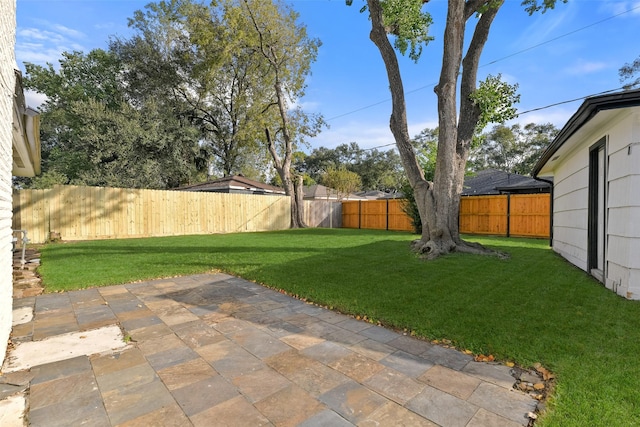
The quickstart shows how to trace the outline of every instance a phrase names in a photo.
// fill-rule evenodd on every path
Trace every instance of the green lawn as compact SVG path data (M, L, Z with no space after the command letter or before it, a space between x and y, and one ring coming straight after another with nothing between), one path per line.
M347 313L364 315L397 328L406 328L427 339L450 339L457 346L527 367L538 361L554 372L558 379L554 396L549 403L550 411L536 423L541 426L623 426L640 425L640 302L627 301L617 296L552 252L546 240L491 238L469 238L510 254L509 259L456 254L433 261L421 261L409 251L410 234L379 231L307 229L277 232L102 241L48 245L42 248L42 265L39 269L48 292L130 282L136 280L204 272L217 269L296 294Z

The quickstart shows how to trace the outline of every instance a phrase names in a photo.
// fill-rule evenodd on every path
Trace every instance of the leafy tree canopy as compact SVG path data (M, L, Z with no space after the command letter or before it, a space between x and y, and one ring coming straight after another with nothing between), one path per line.
M337 169L343 167L347 170L355 173L361 178L363 191L376 190L392 192L399 191L403 181L403 171L399 156L395 150L381 151L377 149L366 150L360 148L355 141L348 144L342 144L333 149L322 147L316 148L307 156L296 161L296 168L304 172L317 182L330 187L325 181L325 174L330 168Z
M633 62L627 63L619 69L619 74L621 82L626 82L623 89L628 90L640 86L640 55Z
M341 199L351 193L353 193L361 189L362 181L360 177L357 173L350 171L343 165L337 168L332 166L323 174L323 182L325 186L335 189L338 193L338 198Z
M45 67L26 63L25 87L47 95L47 100L41 108L43 117L41 131L44 178L32 180L35 187L53 183L67 184L159 188L174 187L190 180L198 171L199 147L194 129L183 124L174 114L152 100L144 100L133 106L122 80L124 64L113 52L97 49L85 54L81 52L64 53L57 69L50 63ZM31 185L28 180L22 184Z
M25 86L47 96L42 119L43 169L47 178L33 181L33 185L60 183L157 188L169 188L206 179L208 174L225 175L240 173L254 177L267 177L270 160L264 130L270 128L281 156L287 157L308 137L318 132L324 124L321 117L306 114L299 108L289 108L304 92L306 79L320 43L307 37L305 27L297 22L298 16L290 7L276 1L222 0L206 4L195 0L162 0L135 12L129 23L134 32L129 39L112 38L108 51L97 49L85 54L81 52L64 53L58 67L26 64ZM290 159L280 168L289 173ZM27 179L18 185L31 185Z
M480 145L471 152L469 165L470 169L477 171L489 168L525 175L529 175L535 163L542 152L556 136L558 130L552 123L540 124L530 123L524 126L517 124L511 126L497 125L479 137Z

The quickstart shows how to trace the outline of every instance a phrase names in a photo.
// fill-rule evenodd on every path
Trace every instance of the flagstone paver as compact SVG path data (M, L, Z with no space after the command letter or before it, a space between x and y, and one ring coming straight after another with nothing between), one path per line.
M436 365L420 376L419 380L429 385L454 396L463 399L467 400L480 384L481 380L448 368L442 366Z
M8 391L28 388L29 420L33 426L101 426L192 425L341 427L354 426L487 426L510 427L528 425L527 413L535 410L537 401L513 388L515 380L506 366L476 362L468 355L300 301L247 281L223 274L206 274L17 299L14 304L22 320L13 329L12 341L18 345L65 333L118 325L131 342L126 348L49 363L0 377ZM25 316L25 311L34 310L34 317Z

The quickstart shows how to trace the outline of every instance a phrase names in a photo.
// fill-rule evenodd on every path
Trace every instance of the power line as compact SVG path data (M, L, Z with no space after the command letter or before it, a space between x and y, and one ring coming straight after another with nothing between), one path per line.
M618 87L620 88L612 89L608 90L588 95L581 97L563 101L558 102L544 106L535 108L521 112L517 113L518 116L529 113L542 110L561 105L585 99L594 96L602 95L608 93L615 92L624 89L624 87Z
M563 34L556 37L526 48L511 54L482 65L480 67L488 66L507 59L517 55L555 41L574 34L584 30L595 26L623 15L634 11L640 9L640 4L628 10L624 11L582 27Z
M364 148L360 149L363 151L373 150L375 149L382 148L390 146L394 146L396 145L395 141L394 143L391 143L378 146L374 147Z
M614 92L624 89L624 87L620 87L618 88L612 89L572 99L558 102L554 103L544 106L530 109L516 114L519 116L529 113L546 109L560 105L566 104L586 99L587 98ZM364 148L361 150L366 151L390 146L394 146L397 144L395 143L391 143L369 148Z
M480 68L500 62L520 54L536 48L559 40L566 37L624 15L640 9L640 4L627 10L616 14L595 22L545 41L528 47L521 50L479 66ZM389 102L392 98L387 98L387 99L373 103L339 115L326 119L327 122L368 109L381 104ZM437 83L431 83L408 91L404 94L410 94L429 88L435 87ZM525 114L529 112L535 111L566 103L572 102L585 98L578 98L571 101L565 101L536 109L526 111L519 114ZM606 91L601 93L606 93L610 91Z

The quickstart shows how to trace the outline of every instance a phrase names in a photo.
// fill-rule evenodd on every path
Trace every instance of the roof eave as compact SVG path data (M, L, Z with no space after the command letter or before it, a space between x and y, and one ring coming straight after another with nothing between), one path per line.
M16 81L15 84L15 93L13 107L13 126L12 149L13 155L12 176L33 177L41 173L40 118L38 112L26 106L22 83L22 77L19 70L15 70Z
M587 98L579 108L560 131L556 137L542 154L532 169L532 177L537 178L538 174L558 150L583 126L597 114L601 111L629 107L640 106L640 89L633 90L598 96Z

